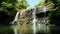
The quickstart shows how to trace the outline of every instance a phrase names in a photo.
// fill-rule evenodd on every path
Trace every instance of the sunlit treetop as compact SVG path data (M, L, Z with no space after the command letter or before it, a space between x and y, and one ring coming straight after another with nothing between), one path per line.
M24 9L28 7L29 5L27 2L27 0L19 0L18 3L16 3L17 8L22 9Z
M44 5L45 1L46 0L42 0L37 4L36 3L35 7L42 6Z

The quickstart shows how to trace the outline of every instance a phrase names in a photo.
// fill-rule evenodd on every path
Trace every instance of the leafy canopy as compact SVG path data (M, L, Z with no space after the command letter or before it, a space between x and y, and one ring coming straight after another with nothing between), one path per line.
M36 5L35 6L35 7L42 6L44 5L45 1L46 0L42 0Z
M14 0L0 0L1 1L0 4L0 12L3 12L8 15L13 16L16 14L17 10L16 9L21 7L21 10L23 8L24 9L28 7L29 6L26 0L20 0L22 1Z

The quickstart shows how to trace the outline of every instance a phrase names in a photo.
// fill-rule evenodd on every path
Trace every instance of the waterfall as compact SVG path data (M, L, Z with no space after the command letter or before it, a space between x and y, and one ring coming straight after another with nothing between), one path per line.
M13 21L9 23L13 24L11 26L14 31L14 34L18 34L17 29L17 25L15 25L15 23L18 19L18 16L19 12L17 12L15 17Z
M33 26L33 28L32 26L33 30L33 33L36 34L36 14L35 16L36 12L36 8L34 8L32 13L33 15L32 14L33 18L33 22L32 20Z
M32 25L33 33L34 34L36 34L37 30L36 32L37 28L37 24L38 25L38 29L41 31L42 31L46 32L47 28L46 23L45 25L46 22L45 21L46 19L44 18L47 16L44 16L44 17L39 19L40 23L39 24L35 23L37 22L36 15L36 8L33 8L32 13L32 15L33 19L31 23L34 25ZM13 21L11 22L12 26L11 27L13 28L14 32L14 34L18 34L17 29L17 25L15 25L15 23L18 19L19 12L17 12L15 17ZM42 13L46 13L46 6L42 6L38 8L38 11L42 12ZM25 13L24 11L26 10L22 10L21 10L20 14L20 18L24 17ZM26 8L27 12L28 10ZM46 15L47 14L45 14L45 15Z
M9 23L14 24L16 24L14 23L18 20L18 16L19 12L17 12L15 17L13 21Z

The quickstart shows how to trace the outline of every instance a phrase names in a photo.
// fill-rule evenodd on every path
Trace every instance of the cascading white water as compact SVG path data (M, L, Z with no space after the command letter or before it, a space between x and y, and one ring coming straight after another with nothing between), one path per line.
M33 30L33 34L36 34L36 14L35 16L36 12L36 8L34 8L32 13L33 15L32 14L33 18L33 22L32 20L33 26L33 28L32 26Z
M19 12L17 12L15 17L13 21L9 23L14 24L16 24L14 23L18 20L18 16Z
M15 18L14 17L14 21L11 22L12 25L11 26L14 31L14 34L18 34L17 29L17 25L15 25L15 23L18 19L18 16L19 12L17 12Z

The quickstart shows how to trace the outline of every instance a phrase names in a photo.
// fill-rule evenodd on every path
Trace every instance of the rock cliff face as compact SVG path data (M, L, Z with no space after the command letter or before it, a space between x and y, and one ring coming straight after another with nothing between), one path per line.
M33 15L33 11L37 11L36 12L35 16L36 18L35 17L36 21L37 22L35 22L38 27L38 24L43 24L47 25L45 24L49 25L49 18L48 20L49 17L47 15L48 10L50 10L53 6L53 4L49 4L51 5L37 7L35 10L34 9L34 8L28 10L24 9L17 11L19 12L19 16L17 21L18 27L18 32L22 32L20 34L23 33L23 32L29 34L27 33L29 30L30 34L32 32L32 28L35 28L31 26L34 24L32 23L34 18ZM41 27L42 27L42 26L41 25Z
M23 25L31 23L33 19L33 15L32 15L34 8L30 8L32 9L26 10L27 9L18 10L19 14L18 21L17 20L18 24ZM46 23L49 22L48 17L47 15L49 10L55 6L53 5L55 4L51 3L49 5L37 7L36 10L36 15L35 13L37 22L40 22L40 19L43 18L45 18L45 20ZM43 20L44 20L44 19L43 19Z
M31 11L27 11L24 9L18 12L21 12L19 13L18 22L17 20L18 24L23 25L27 24L27 22L28 24L31 18L32 17L30 13L31 13Z
M30 24L32 22L33 18L32 14L33 10L33 9L27 11L24 9L19 11L20 13L19 12L18 22L17 20L18 24L23 25ZM46 19L46 9L44 10L45 12L42 12L43 10L40 8L37 9L36 7L36 18L37 22L40 22L40 18L45 18ZM43 8L43 7L42 6L42 8Z
M31 9L27 11L25 9L18 11L19 12L19 17L18 17L17 25L18 25L18 33L21 34L23 33L23 34L26 33L26 34L30 34L33 33L33 29L34 28L33 25L34 23L36 23L36 28L40 29L38 27L43 27L43 26L39 26L39 24L45 24L46 25L46 22L48 24L49 21L46 15L46 11L42 12L43 10L40 10L41 8L38 8L38 9L36 8L36 14L35 15L36 18L35 19L36 19L36 22L32 23L34 18L35 18L33 17L34 15L33 14L34 9ZM38 10L39 9L39 10ZM38 30L37 31L38 31Z

